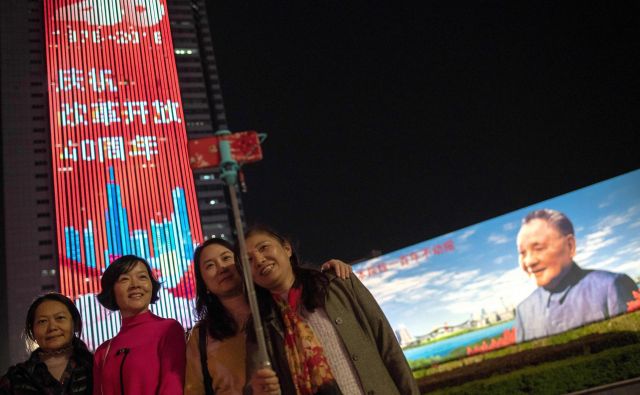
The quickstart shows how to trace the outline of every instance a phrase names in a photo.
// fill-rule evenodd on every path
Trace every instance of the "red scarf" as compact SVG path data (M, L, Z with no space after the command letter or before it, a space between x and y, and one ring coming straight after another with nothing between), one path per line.
M278 296L272 295L280 310L285 329L285 352L297 395L311 395L316 393L319 388L325 384L335 383L329 364L324 354L323 348L309 324L304 321L298 312L298 308L302 293L302 288L291 288L288 293L288 303Z

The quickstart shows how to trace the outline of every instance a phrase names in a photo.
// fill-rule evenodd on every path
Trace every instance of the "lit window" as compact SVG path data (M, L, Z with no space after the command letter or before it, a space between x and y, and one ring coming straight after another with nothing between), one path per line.
M191 55L197 53L197 50L193 49L180 48L176 48L173 52L177 55Z

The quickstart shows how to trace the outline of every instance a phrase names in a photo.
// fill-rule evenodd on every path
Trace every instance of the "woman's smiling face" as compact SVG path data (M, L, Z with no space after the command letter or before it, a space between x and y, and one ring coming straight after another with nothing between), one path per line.
M235 256L233 252L222 244L211 244L203 249L199 259L198 268L208 291L219 297L235 296L242 293L242 280L235 264Z
M121 274L115 284L113 289L116 301L123 317L131 317L148 311L152 296L152 284L150 275L144 263L138 261L129 271Z
M63 303L52 300L44 300L36 309L34 316L33 327L32 331L35 339L39 347L46 351L58 350L70 344L73 338L74 326L74 321L68 309Z
M267 289L274 293L283 293L288 291L291 287L295 279L290 261L292 254L292 248L288 242L283 242L265 232L256 232L249 235L246 240L248 255L251 264L251 268L254 282L262 287Z

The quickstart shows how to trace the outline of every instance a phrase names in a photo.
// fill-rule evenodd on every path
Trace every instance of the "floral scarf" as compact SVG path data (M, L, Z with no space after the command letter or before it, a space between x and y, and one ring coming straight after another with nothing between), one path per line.
M277 295L272 295L280 310L285 329L285 351L292 378L295 386L297 395L309 395L323 393L325 389L338 389L322 346L308 323L301 318L298 312L298 307L302 292L302 288L290 288L287 302Z

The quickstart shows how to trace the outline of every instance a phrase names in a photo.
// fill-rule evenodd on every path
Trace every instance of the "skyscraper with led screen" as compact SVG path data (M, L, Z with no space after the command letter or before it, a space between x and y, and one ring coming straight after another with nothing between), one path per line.
M37 294L56 289L74 298L85 320L85 340L93 347L117 333L120 318L108 314L95 300L102 271L114 258L126 254L145 256L162 282L161 300L152 308L160 315L178 319L186 327L191 326L194 289L192 256L194 247L205 236L229 237L231 233L223 186L214 172L191 172L186 151L187 138L199 137L227 128L203 1L147 0L118 0L106 1L49 0L2 3L2 61L3 198L4 212L2 285L2 330L7 343L2 346L2 366L23 358L22 345L17 341L28 305Z

